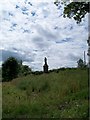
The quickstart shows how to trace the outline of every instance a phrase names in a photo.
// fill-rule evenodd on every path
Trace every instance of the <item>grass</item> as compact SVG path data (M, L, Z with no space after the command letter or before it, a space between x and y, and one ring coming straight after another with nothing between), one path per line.
M26 118L24 117L31 118L85 118L89 116L88 109L88 81L87 70L85 69L67 69L63 71L58 70L60 71L56 72L51 72L47 74L33 75L34 74L27 75L27 76L15 79L10 82L4 82L2 85L2 89L3 95L2 93L3 100L2 105L3 103L3 118L19 118L17 117Z

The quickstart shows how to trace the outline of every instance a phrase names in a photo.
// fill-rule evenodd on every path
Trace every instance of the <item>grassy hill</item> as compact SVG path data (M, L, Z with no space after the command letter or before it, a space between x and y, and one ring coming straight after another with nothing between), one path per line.
M31 74L24 77L22 77L15 79L10 82L5 82L2 84L3 94L3 103L2 101L3 107L3 118L81 118L88 117L88 83L87 70L85 69L65 69L67 70L62 70L51 72L47 74L44 73L39 75L35 75Z

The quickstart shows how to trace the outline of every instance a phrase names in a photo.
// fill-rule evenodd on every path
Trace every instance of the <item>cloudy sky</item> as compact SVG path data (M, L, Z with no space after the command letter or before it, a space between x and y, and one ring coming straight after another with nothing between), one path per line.
M86 15L82 22L78 25L77 24L73 19L65 18L63 18L63 9L64 7L61 3L58 7L53 4L54 0L3 0L1 1L0 2L0 64L10 56L13 56L19 59L22 59L23 63L24 64L28 65L34 70L42 70L42 67L44 63L44 57L47 57L48 61L49 69L54 69L62 67L76 67L78 59L81 58L83 59L83 54L85 50L87 54L87 48L88 28L88 16Z

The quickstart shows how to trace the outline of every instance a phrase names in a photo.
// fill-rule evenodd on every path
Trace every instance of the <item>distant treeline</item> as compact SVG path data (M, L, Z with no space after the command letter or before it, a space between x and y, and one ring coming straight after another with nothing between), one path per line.
M77 67L78 68L69 68L61 67L63 68L49 70L48 73L53 73L51 72L59 73L61 71L70 70L74 70L81 69ZM31 74L38 75L45 73L42 71L31 71L30 75ZM87 68L83 68L82 69L83 70ZM45 74L47 74L46 72Z
M2 65L2 81L4 82L9 81L15 78L28 75L29 74L39 75L45 73L42 71L32 71L32 70L29 66L25 65L22 64L22 60L17 60L17 59L13 57L9 57ZM70 70L74 69L72 70L82 69L86 69L87 65L85 64L84 63L82 59L79 59L78 63L77 61L78 65L77 68L69 68L61 67L63 68L49 70L48 73L55 72L56 73L60 73L58 72L66 70Z

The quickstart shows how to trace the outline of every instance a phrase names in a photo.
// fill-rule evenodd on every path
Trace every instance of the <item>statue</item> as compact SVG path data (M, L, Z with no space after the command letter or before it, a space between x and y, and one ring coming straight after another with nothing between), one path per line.
M47 64L47 58L45 56L44 62L45 60L45 64Z
M45 63L43 67L43 71L46 73L48 73L48 67L47 62L47 58L45 57L44 61Z

